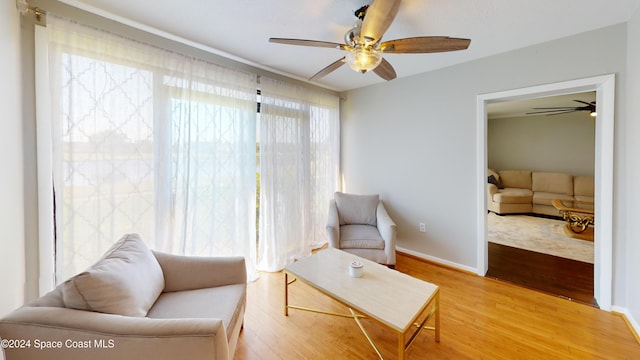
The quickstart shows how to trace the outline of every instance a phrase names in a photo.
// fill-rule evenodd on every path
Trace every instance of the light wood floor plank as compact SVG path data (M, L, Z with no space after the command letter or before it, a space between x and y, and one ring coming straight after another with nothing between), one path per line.
M428 263L399 253L396 266L397 270L440 286L441 322L441 343L435 343L433 331L424 331L407 353L408 359L640 359L640 346L621 317L595 308L490 279ZM283 312L283 273L262 273L260 279L249 284L244 328L240 336L235 359L376 359L375 354L353 320L294 310L290 310L287 318ZM292 304L339 312L347 311L342 305L301 282L296 282L290 288L290 300ZM396 337L383 326L372 320L362 320L365 326L386 358L396 359Z

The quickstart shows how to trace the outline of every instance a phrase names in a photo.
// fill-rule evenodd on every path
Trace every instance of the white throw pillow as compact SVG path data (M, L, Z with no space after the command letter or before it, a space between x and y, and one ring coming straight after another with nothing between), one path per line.
M71 278L61 285L64 304L69 308L129 316L144 317L164 288L164 277L161 267L153 254L144 243L138 234L126 234L112 246L101 259L87 270Z
M334 197L339 217L340 225L351 225L355 224L377 226L377 219L376 214L379 201L379 195L358 195L335 192Z

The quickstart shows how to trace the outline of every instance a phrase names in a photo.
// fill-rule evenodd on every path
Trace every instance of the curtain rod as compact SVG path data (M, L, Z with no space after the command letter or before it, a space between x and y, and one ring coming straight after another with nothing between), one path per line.
M44 10L43 10L38 7L34 7L28 4L29 3L25 0L16 0L16 4L17 8L21 15L25 16L29 13L33 13L38 21L41 21L41 17L47 14L48 13Z

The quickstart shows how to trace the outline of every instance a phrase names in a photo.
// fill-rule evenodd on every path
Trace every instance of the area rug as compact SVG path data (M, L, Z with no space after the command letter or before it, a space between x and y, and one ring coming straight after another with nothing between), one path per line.
M488 241L499 244L575 260L594 264L594 253L593 242L576 239L566 236L564 229L565 221L525 215L506 215L500 216L493 213L488 213Z

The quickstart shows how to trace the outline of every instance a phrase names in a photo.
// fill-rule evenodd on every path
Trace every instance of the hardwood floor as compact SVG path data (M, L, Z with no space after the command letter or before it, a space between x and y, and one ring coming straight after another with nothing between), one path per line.
M489 269L486 276L544 292L593 306L598 306L593 297L594 291L594 264L582 262L497 244L489 243L488 249Z
M441 286L441 343L435 343L433 331L424 331L407 353L408 359L640 359L640 346L622 317L588 306L517 286L425 262L399 253L397 260L396 270ZM282 273L261 273L260 279L248 285L247 306L244 328L239 339L235 359L376 359L376 355L353 320L300 311L291 310L288 317L284 316L283 309L284 298ZM290 286L290 302L300 305L340 312L345 312L344 306L299 281ZM380 348L385 358L396 359L396 338L383 326L366 318L363 323Z

